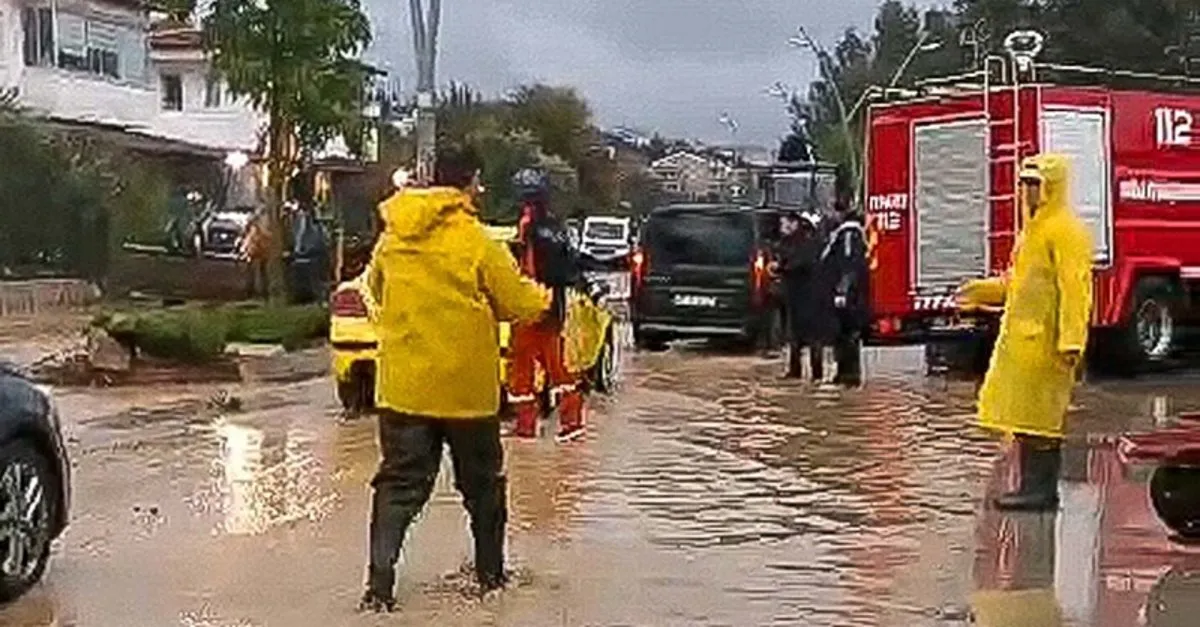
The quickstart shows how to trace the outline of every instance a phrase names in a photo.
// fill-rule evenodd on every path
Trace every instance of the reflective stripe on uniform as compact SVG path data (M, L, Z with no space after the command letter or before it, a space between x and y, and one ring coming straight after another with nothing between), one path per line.
M515 404L537 402L538 400L537 396L533 394L525 395L514 395L510 394L508 397L509 402Z

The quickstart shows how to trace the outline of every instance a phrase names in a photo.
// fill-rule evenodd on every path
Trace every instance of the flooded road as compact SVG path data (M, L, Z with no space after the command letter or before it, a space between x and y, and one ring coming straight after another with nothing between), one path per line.
M459 569L470 553L466 522L447 473L409 540L400 593L402 613L387 617L354 615L364 569L370 479L377 459L372 420L341 421L327 380L287 385L61 392L76 470L73 524L58 545L45 584L0 614L0 625L162 626L499 625L802 625L919 627L966 624L972 614L980 625L1120 625L1192 625L1200 595L1200 554L1169 545L1145 502L1145 472L1121 467L1106 434L1152 428L1180 412L1200 410L1200 378L1194 375L1089 385L1079 394L1063 484L1064 510L1059 516L998 514L980 507L986 491L999 489L1007 469L1000 446L972 427L973 384L924 378L919 350L888 349L867 354L868 386L843 392L777 380L778 363L684 347L660 355L630 354L619 394L592 400L592 433L573 445L509 442L511 560L520 585L484 604L464 598ZM209 400L225 388L244 401L240 411L225 414Z

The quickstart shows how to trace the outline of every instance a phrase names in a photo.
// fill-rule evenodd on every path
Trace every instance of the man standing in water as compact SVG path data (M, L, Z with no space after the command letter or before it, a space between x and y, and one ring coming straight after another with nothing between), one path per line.
M367 283L380 306L376 323L380 335L376 403L379 408L379 440L382 458L374 480L370 532L370 558L367 589L360 606L366 610L391 612L394 608L395 566L409 525L428 500L436 480L444 446L449 445L456 484L469 515L474 544L476 578L483 593L505 586L504 556L507 496L498 412L500 399L498 322L532 322L544 314L551 301L547 291L522 276L513 257L503 245L491 240L477 217L478 159L472 154L458 155L457 164L446 159L456 155L439 154L438 187L400 190L379 207L384 227L367 270Z
M848 386L858 386L862 384L861 361L861 347L862 337L870 322L869 285L869 271L866 246L866 233L858 216L845 204L840 204L837 211L840 223L831 234L822 255L822 271L833 290L836 329L835 333L834 350L837 369L833 383Z
M963 306L1005 305L996 347L979 395L979 421L982 427L1014 437L1020 459L1020 485L1016 491L998 497L994 502L999 509L1044 511L1058 508L1057 484L1061 466L1061 444L1065 430L1065 418L1087 341L1091 314L1093 248L1087 228L1069 205L1069 164L1065 155L1047 154L1025 159L1019 176L1024 224L1015 246L1009 277L972 281L960 289L959 299Z
M788 363L785 376L789 378L803 378L802 353L807 347L812 380L819 383L824 377L824 349L832 333L833 314L832 299L820 268L820 257L823 246L819 228L819 219L812 213L787 213L781 219L781 257L778 270L783 276L784 299L789 335Z

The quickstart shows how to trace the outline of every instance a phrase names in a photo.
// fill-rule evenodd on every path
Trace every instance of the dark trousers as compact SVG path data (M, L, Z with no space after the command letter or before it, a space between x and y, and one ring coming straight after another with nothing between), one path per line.
M788 377L802 377L802 356L804 349L808 349L809 364L811 376L814 381L818 381L824 378L824 345L814 342L804 342L792 340L789 344L789 361L787 369Z
M856 331L840 333L834 344L834 350L837 370L836 370L835 382L855 385L860 384L862 379L861 364L861 334Z
M265 297L269 294L268 271L266 262L262 260L253 260L249 262L247 272L247 289L248 297L252 299L261 297Z
M504 548L507 511L506 479L503 474L503 454L499 418L467 419L437 419L383 411L379 418L379 439L382 458L378 472L372 483L374 490L370 527L370 572L368 585L375 592L391 595L394 586L395 568L408 527L429 499L439 470L444 445L449 445L457 488L469 515L474 544L476 576L485 584L501 581L504 575Z

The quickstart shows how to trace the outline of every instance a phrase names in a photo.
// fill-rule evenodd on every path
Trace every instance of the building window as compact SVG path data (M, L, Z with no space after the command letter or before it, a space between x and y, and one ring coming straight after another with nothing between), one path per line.
M23 8L22 16L23 54L25 66L51 66L54 62L54 34L53 15L50 8L33 8Z
M165 74L161 76L160 86L162 109L168 111L182 111L183 105L183 87L181 77L177 74Z
M206 80L205 91L205 99L204 106L207 108L217 108L222 106L222 85L219 77L214 75L209 75Z

